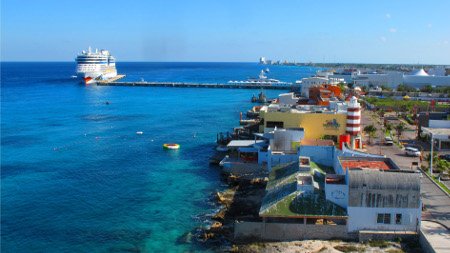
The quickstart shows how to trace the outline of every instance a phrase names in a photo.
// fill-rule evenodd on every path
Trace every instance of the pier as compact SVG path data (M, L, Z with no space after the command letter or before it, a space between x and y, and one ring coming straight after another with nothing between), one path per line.
M192 88L216 88L239 89L266 89L285 90L289 90L294 86L273 86L269 84L262 84L228 83L223 84L219 83L195 83L173 82L147 82L143 81L133 82L118 82L114 80L110 80L106 81L101 81L97 82L97 86L127 86L150 87L169 87Z

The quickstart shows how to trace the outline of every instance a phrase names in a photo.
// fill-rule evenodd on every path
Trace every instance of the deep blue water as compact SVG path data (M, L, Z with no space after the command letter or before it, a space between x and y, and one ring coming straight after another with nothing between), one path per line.
M217 132L228 131L238 124L239 112L247 110L251 105L248 100L257 90L206 89L84 86L69 77L74 74L75 63L1 63L1 252L121 252L132 250L144 252L182 252L186 250L201 250L195 245L177 244L176 239L184 233L204 224L207 215L217 208L210 203L212 193L223 188L217 168L208 166L208 159L212 153ZM262 67L251 63L117 63L119 72L127 75L126 80L212 82L223 82L242 79L257 75ZM270 76L285 81L293 81L315 73L313 68L272 66ZM168 142L181 143L181 149L177 151L163 151L162 144ZM267 91L270 98L282 91ZM136 135L136 131L143 131L144 135Z

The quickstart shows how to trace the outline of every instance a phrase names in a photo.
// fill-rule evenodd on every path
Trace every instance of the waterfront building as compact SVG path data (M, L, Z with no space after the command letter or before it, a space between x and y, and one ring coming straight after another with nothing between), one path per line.
M327 199L346 208L348 217L348 232L355 232L364 230L391 231L419 231L421 215L420 184L420 174L413 171L400 170L398 166L389 158L345 157L339 157L337 165L335 169L337 175L331 175L326 177L325 182L325 192Z
M348 103L330 101L328 106L294 105L288 107L278 104L271 104L267 106L263 106L260 110L260 116L262 124L260 125L259 132L266 133L273 131L275 127L280 128L300 128L304 129L306 139L332 139L337 143L340 135L344 135L348 133L352 136L351 148L361 148L362 146L360 131L360 105L354 96Z
M336 85L326 84L322 84L322 85L310 87L309 90L309 99L311 99L307 102L317 105L328 106L330 103L330 101L339 101L339 99L342 99L342 92L340 86Z
M248 222L238 221L235 225L235 237L252 237L267 240L331 239L335 238L346 239L365 239L373 237L393 238L416 235L420 228L422 202L420 198L420 175L413 171L400 170L391 159L372 155L360 156L356 153L340 156L346 151L329 154L328 160L336 165L331 166L314 162L313 158L306 156L298 156L296 161L274 166L268 177L265 194L259 212L262 222Z
M345 81L344 79L338 78L330 78L326 76L313 76L315 77L304 78L303 77L301 81L296 81L296 85L300 85L301 87L301 95L305 97L309 97L309 90L311 87L318 86L326 84L332 85L336 85L340 83L344 83Z

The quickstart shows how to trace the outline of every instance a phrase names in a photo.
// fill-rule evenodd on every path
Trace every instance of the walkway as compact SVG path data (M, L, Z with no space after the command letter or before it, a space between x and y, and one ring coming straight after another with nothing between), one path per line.
M450 252L450 233L448 229L439 224L435 222L426 221L422 221L421 228L421 233L426 239L435 252L440 253L446 253ZM424 250L425 252L429 252L425 249Z

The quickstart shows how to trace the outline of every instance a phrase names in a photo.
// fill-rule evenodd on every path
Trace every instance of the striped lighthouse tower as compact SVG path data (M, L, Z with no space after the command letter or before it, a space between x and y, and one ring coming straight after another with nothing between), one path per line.
M357 100L358 99L354 96L353 96L348 103L347 112L346 127L346 131L351 137L351 144L352 148L359 148L360 144L361 120L361 107ZM355 144L355 139L359 139L357 140Z

